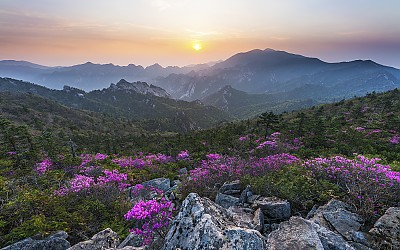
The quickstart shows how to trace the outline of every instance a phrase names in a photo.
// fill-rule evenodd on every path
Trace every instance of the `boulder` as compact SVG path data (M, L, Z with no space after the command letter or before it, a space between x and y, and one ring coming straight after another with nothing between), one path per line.
M343 236L348 240L354 240L352 236L355 232L359 231L364 220L358 215L350 211L351 207L345 203L334 199L333 199L326 204L327 205L322 206L315 210L310 214L306 217L311 217L310 220L328 229L333 230L339 233Z
M240 227L244 227L252 229L254 229L253 220L253 213L254 211L250 209L250 211L246 208L245 208L238 206L232 206L227 209L228 215L231 219L235 226Z
M248 197L246 202L250 204L252 204L258 199L262 196L258 195L255 195L253 194L252 196Z
M78 243L75 245L69 248L69 250L100 250L112 248L116 248L119 244L119 238L117 234L109 228L106 229L96 234L89 240Z
M374 225L374 226L370 231L370 233L389 238L400 240L400 207L392 207L388 209L387 210L383 216L378 219Z
M256 209L260 208L263 212L266 217L273 220L286 220L290 218L291 213L291 209L290 204L288 201L284 200L274 197L261 197L255 201L252 205L253 208Z
M141 184L146 187L151 187L164 191L164 192L170 189L171 186L170 179L166 178L159 178L151 180L141 183Z
M241 193L241 189L240 180L234 180L236 181L229 182L225 182L221 187L218 192L222 194L228 194L226 195L235 194L239 194Z
M143 242L143 238L139 235L138 235L131 233L130 233L121 244L119 244L118 248L123 248L128 246L137 247L141 247Z
M0 250L19 250L26 246L27 246L33 243L35 241L31 238L26 238L26 239L19 241L13 244L3 248Z
M264 215L261 209L259 208L255 211L254 215L253 220L254 229L260 231L262 234L264 227Z
M20 241L9 246L1 249L2 250L57 250L65 250L69 248L70 244L66 239L68 236L67 232L61 231L42 239L44 240L33 240L32 238L28 238L24 240Z
M183 202L180 211L173 221L165 239L165 243L162 249L166 250L184 249L196 250L219 249L244 249L253 250L265 249L264 237L258 231L242 227L237 227L232 221L231 217L226 209L206 198L202 198L191 192Z
M383 238L383 239L388 242L384 245L390 245L394 249L400 249L400 207L391 207L386 211L384 215L377 220L373 228L369 232L373 235Z
M233 197L233 196L220 193L218 193L216 197L215 202L216 203L221 206L225 208L229 208L229 207L238 205L239 203L239 198Z
M291 217L289 221L286 221L280 224L279 228L268 235L267 242L267 249L283 249L328 249L337 250L341 249L346 250L355 249L347 243L341 236L322 227L317 224L299 217Z
M248 185L245 190L243 190L240 196L239 201L242 205L243 204L248 202L248 198L252 196L253 196L253 191L251 186L249 185Z

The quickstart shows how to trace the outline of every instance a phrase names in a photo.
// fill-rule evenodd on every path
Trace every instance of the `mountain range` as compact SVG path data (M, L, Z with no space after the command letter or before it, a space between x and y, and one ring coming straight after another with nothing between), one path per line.
M4 60L0 62L0 76L12 78L32 82L54 89L61 89L66 85L89 91L106 87L111 83L119 81L121 79L125 79L129 81L147 81L154 78L167 76L173 73L183 74L202 69L208 68L209 64L190 65L185 67L169 66L165 68L158 64L154 64L147 67L143 67L139 65L130 64L126 66L120 66L112 64L96 64L89 62L77 65L65 67L50 67L36 64L24 61Z
M8 77L30 81L54 89L62 89L64 85L84 91L83 95L92 97L104 92L109 93L123 90L124 93L131 91L137 94L145 94L150 93L154 97L166 98L162 102L173 103L177 102L166 99L171 98L176 100L193 101L216 107L239 119L250 118L266 111L272 111L278 113L295 110L321 103L326 103L363 95L373 92L382 92L400 87L400 70L392 67L385 66L369 60L359 60L347 62L328 63L316 58L312 58L271 49L264 50L254 50L234 55L226 60L208 64L202 64L183 67L170 66L165 68L157 64L145 68L139 65L118 66L111 64L97 64L89 63L67 67L48 67L22 61L0 61L0 76ZM115 114L126 113L137 119L148 118L147 108L139 111L111 111ZM159 110L160 105L156 105L151 113L155 118L157 113L170 114ZM65 100L64 104L75 106L83 105L81 100L79 105ZM97 111L105 108L96 108Z

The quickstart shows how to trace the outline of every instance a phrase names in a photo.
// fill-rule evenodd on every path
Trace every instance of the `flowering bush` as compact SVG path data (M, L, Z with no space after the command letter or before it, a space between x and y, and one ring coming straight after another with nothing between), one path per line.
M317 158L304 162L303 167L311 170L314 178L328 180L340 186L342 190L346 192L348 201L358 208L363 215L370 216L380 212L393 202L395 203L400 201L400 195L398 191L400 187L400 173L391 170L390 166L387 166L375 163L381 159L375 158L369 159L361 155L354 159L349 159L339 156L328 158Z
M400 136L396 135L394 136L390 139L390 143L396 145L400 143Z
M174 209L172 202L165 199L162 191L151 187L146 187L140 184L137 184L132 188L131 193L132 201L135 202L134 206L124 216L125 220L134 220L135 228L131 229L130 232L143 236L143 245L149 245L152 241L155 235L158 234L163 238L165 237L165 233L168 228L169 223L172 218L172 213Z
M95 177L91 176L88 176L80 174L76 174L73 179L69 181L68 185L61 188L55 191L55 195L64 196L70 193L77 193L83 190L89 190L94 187L98 187L103 188L116 186L121 192L131 185L126 183L127 179L127 174L119 173L118 170L104 170L103 172L104 176L99 176L95 181Z
M47 158L42 161L37 163L36 164L35 168L36 172L40 175L42 175L47 171L48 171L53 164L51 160Z
M176 159L177 157L177 160L185 161L190 160L190 156L188 150L184 150L186 151L182 151L177 155Z
M242 159L238 157L222 156L218 154L207 154L207 159L200 162L198 167L189 171L189 179L184 180L184 194L187 194L191 192L196 192L203 196L212 197L216 194L216 183L223 184L224 182L239 179L247 175L254 176L264 175L271 171L275 171L284 166L292 164L300 161L297 157L287 154L278 154L262 158L258 158L254 157L247 160Z

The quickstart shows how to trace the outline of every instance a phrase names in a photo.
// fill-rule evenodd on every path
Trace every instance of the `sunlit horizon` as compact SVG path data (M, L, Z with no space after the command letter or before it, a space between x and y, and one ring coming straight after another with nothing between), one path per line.
M124 0L112 1L108 0L64 1L35 0L27 2L20 0L1 0L0 5L0 60L22 60L49 66L67 66L90 62L104 64L126 65L131 64L147 66L157 63L163 66L182 66L224 60L237 53L258 49L270 48L311 57L315 57L327 62L336 62L358 60L373 60L381 64L400 68L400 16L397 12L400 8L400 1L391 0L377 1L370 0L334 1L306 0L302 1L290 0L283 1L253 0L246 1L236 0L205 1L182 0ZM201 49L193 49L195 41L201 41Z

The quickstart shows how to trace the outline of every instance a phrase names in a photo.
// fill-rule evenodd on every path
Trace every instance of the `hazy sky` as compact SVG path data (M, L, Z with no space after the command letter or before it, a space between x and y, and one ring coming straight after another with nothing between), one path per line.
M25 60L47 65L69 65L91 61L97 63L112 63L122 65L132 63L146 66L157 62L163 65L183 65L225 59L238 52L259 48L260 49L271 48L320 58L326 61L344 61L358 59L371 59L380 63L400 68L400 0L0 0L0 60L5 59ZM202 43L203 49L196 52L192 47L195 41Z

